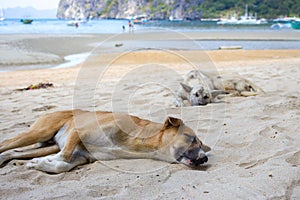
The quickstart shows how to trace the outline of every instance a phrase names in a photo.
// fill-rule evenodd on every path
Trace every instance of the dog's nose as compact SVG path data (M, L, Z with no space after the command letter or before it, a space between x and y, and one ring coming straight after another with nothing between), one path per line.
M194 163L197 167L198 165L206 163L208 160L207 156L204 154L204 156L200 158L199 157L196 161L195 159Z

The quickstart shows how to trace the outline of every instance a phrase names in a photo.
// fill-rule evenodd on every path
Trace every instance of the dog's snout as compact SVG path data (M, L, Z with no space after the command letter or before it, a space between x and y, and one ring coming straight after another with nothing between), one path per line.
M208 161L208 157L203 153L204 154L199 155L198 159L194 161L194 163L196 166L202 164L206 163Z

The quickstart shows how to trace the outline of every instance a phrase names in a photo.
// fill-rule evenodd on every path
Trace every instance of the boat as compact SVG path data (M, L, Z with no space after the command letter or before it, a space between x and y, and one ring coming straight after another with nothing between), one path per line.
M78 25L83 24L87 23L87 20L79 19L74 19L76 20L71 20L67 22L67 25L70 26L80 26Z
M83 13L79 13L75 15L71 18L73 19L67 22L67 26L75 26L77 27L82 24L86 24L88 22L88 18L90 17L85 17Z
M174 22L181 22L184 20L181 18L175 18L174 16L170 16L169 19L169 21Z
M217 22L217 24L224 25L228 24L231 25L251 25L266 24L267 22L267 20L263 19L257 19L256 14L254 15L256 16L250 15L248 13L248 6L246 3L245 9L245 13L244 15L237 18L236 15L229 17L231 18L225 19L221 19L221 20Z
M5 16L3 8L1 8L0 13L0 21L4 21L5 20Z
M234 16L230 16L229 18L225 19L219 19L221 20L217 21L217 24L221 25L232 24L230 25L237 24L238 23L238 19Z
M141 15L133 17L132 21L133 21L134 24L143 24L147 22L148 22L147 16L145 15Z
M272 29L287 29L291 28L291 24L289 23L277 23L273 24L269 27Z
M278 23L291 23L293 21L300 21L300 19L296 17L290 17L284 16L286 17L282 17L274 19L273 18L273 22Z
M293 21L290 23L292 28L295 29L300 29L300 21Z
M30 24L34 21L31 19L21 19L20 22L22 22L24 24Z

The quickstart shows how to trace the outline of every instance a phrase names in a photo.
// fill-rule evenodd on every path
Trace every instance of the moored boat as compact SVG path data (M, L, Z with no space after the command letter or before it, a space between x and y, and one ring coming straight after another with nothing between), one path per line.
M293 21L290 23L292 28L295 29L300 29L300 21Z
M149 21L148 20L148 19L146 15L139 15L141 16L137 16L133 17L133 23L136 24L143 24Z
M24 24L30 24L34 21L31 19L21 19L20 22L22 22Z
M245 9L245 13L242 17L241 15L238 19L235 15L227 19L221 19L221 20L217 22L217 24L224 25L228 24L231 25L251 25L266 24L267 22L267 20L263 19L257 19L256 14L254 15L256 16L250 15L248 13L248 6L246 3Z
M67 22L67 25L70 26L78 26L78 25L87 23L87 21L82 19L78 19L74 20L71 20Z
M1 8L0 13L0 21L4 21L5 20L5 16L3 8Z
M269 27L272 29L287 29L291 28L291 24L289 23L275 23L277 24L273 24Z

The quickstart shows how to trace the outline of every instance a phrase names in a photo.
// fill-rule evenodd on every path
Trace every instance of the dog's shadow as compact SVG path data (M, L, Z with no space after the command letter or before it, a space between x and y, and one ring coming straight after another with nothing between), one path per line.
M204 164L206 165L202 165L190 168L192 170L203 171L207 171L213 166L210 164Z
M188 170L203 171L207 171L214 165L210 164L206 164L197 166L191 167L178 163L171 163L177 166L177 170Z

